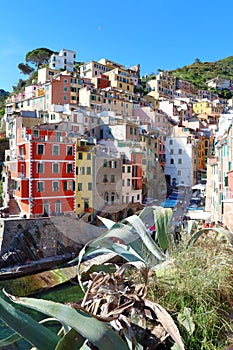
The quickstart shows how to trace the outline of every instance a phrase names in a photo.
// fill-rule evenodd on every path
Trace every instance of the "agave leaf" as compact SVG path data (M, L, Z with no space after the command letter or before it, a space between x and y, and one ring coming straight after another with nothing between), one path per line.
M0 297L0 319L5 323L12 329L16 331L18 334L24 338L30 343L39 349L49 350L53 350L56 346L57 342L59 341L59 337L54 333L42 325L37 322L26 314L18 310L13 306Z
M81 350L90 350L91 349L86 343L84 344L83 345L80 349Z
M171 222L172 217L173 213L171 208L156 207L154 211L154 217L157 235L159 244L163 251L169 248L168 233L168 227Z
M110 229L115 225L117 224L113 221L109 219L98 216L97 216L99 220L101 220L104 225L109 229Z
M129 349L138 350L143 350L143 346L139 343L137 342L134 346L134 344L131 338L125 333L127 332L123 331L125 338L129 347Z
M189 334L189 335L193 334L193 333L195 329L195 325L192 318L191 313L191 309L185 307L182 313L179 313L177 319L178 320L180 324L182 324Z
M197 231L192 237L189 241L187 245L189 247L193 245L196 241L203 233L207 233L211 231L212 231L225 236L230 243L233 244L233 237L232 233L225 229L220 227L215 227L211 228L204 228Z
M160 305L156 303L152 302L148 300L145 300L145 306L147 306L152 309L155 313L159 321L167 332L172 338L178 346L180 350L185 350L184 345L182 340L178 329L174 321L167 311Z
M76 350L74 349L78 350L82 347L86 340L85 338L81 336L78 332L73 329L70 329L70 331L66 333L63 337L58 343L55 349L56 350L69 350L71 349Z
M197 221L192 220L188 220L187 223L186 231L188 235L191 235L193 230L196 229L197 225Z
M0 340L0 348L10 345L18 341L23 338L17 333L14 333L9 336L5 338Z
M105 243L105 249L109 251L109 252L113 252L124 258L125 260L130 261L136 261L141 260L139 261L144 261L136 251L129 245L124 245L116 243L106 242ZM96 252L102 251L104 249L96 249ZM88 251L87 249L87 253L88 255Z
M80 310L76 310L69 306L47 300L31 298L20 298L10 295L5 292L9 296L12 301L16 303L33 309L56 318L62 323L66 324L78 332L82 336L98 347L102 350L120 350L129 350L127 345L120 336L109 327L109 326L86 313ZM46 347L43 349L47 349Z
M154 210L157 210L155 209L159 207L157 206L149 206L147 207L146 207L140 212L139 217L144 221L147 216L150 215L154 216Z
M127 218L126 219L134 228L137 232L140 237L150 252L160 261L161 261L165 260L165 256L157 246L149 234L143 222L138 216L134 215Z

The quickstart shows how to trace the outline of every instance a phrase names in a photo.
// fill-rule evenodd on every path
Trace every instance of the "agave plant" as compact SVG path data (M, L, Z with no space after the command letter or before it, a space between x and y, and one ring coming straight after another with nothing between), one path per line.
M150 282L150 275L154 269L170 260L169 252L176 247L172 225L172 209L157 207L147 207L138 216L134 215L118 223L105 219L101 219L108 229L106 233L88 244L80 253L78 259L78 277L85 294L83 300L72 303L66 305L40 299L16 297L5 293L11 301L7 300L5 295L0 295L0 319L16 332L7 338L0 341L0 347L11 344L23 337L31 344L38 349L54 349L58 350L75 349L120 349L124 350L134 349L139 350L146 349L153 349L169 340L171 349L185 349L184 344L176 324L169 313L159 304L147 299L147 287ZM40 324L21 311L17 310L12 303L18 304L41 312L49 317ZM191 311L184 309L182 315L178 315L177 322L183 325L189 334L195 331L191 316ZM186 248L190 247L203 235L211 229L202 229L198 231L189 225L187 235L189 239ZM118 264L109 265L102 265L101 255L110 252L121 257ZM57 335L48 327L51 318L61 325L61 330ZM232 235L227 231L220 228L214 228L215 232L226 235L232 243ZM150 224L155 232L154 241L151 236ZM98 256L98 259L89 259L94 256ZM95 266L97 260L100 266ZM136 268L138 272L131 270Z

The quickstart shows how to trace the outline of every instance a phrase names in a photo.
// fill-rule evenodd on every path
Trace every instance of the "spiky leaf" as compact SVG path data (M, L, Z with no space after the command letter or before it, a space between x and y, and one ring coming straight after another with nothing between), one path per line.
M157 235L159 244L162 249L165 250L169 248L168 232L168 228L171 222L172 216L173 214L172 209L168 208L156 207L154 211L154 217Z
M61 322L69 326L79 333L83 337L88 339L90 342L98 347L102 350L120 350L129 350L127 345L120 336L109 327L109 326L86 313L80 310L76 310L69 306L54 302L40 299L30 298L20 298L8 295L14 303L20 304L56 318Z
M56 346L57 342L59 341L59 337L54 333L42 325L37 322L26 314L18 310L13 306L0 297L0 319L5 323L12 329L16 331L18 334L24 338L30 343L35 346L39 349L49 350L53 350Z

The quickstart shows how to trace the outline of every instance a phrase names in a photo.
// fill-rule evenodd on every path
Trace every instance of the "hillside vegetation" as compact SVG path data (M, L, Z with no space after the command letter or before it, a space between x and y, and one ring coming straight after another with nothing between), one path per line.
M207 89L206 82L211 79L216 77L233 80L233 55L228 57L214 62L202 62L197 58L194 63L190 65L171 71L172 75L180 79L189 81L197 87L201 89ZM231 92L228 93L232 94Z

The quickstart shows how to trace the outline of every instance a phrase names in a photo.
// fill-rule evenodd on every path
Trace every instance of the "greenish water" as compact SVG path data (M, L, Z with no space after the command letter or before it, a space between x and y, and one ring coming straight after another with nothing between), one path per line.
M76 302L83 298L83 294L79 286L69 282L64 284L63 284L50 289L50 290L38 293L31 295L31 297L44 299L62 303L71 302ZM14 343L14 347L10 346L2 348L2 350L29 350L32 346L27 342L23 340L17 342L17 348ZM36 320L39 321L44 318L49 317L33 310L24 308L17 306L20 310L26 313ZM0 321L0 338L2 339L6 337L12 333L12 332L5 324ZM51 329L56 332L58 331L60 327L58 327L56 322L56 325L51 324L50 330Z

